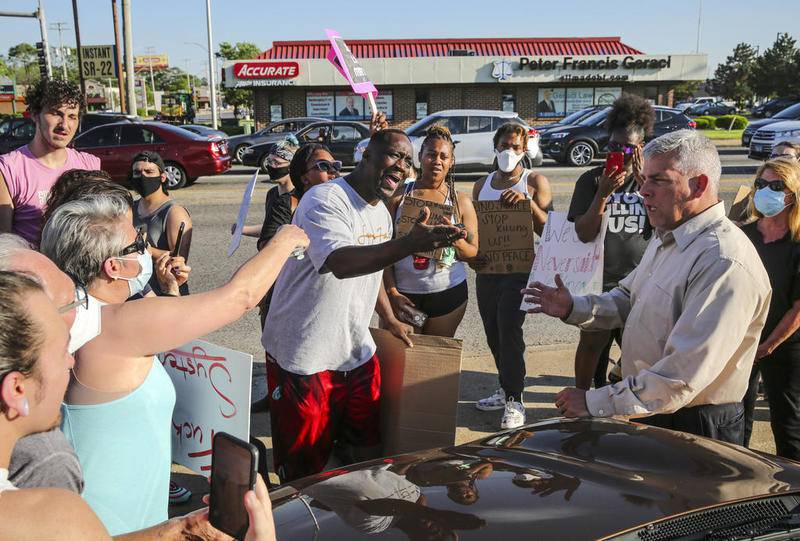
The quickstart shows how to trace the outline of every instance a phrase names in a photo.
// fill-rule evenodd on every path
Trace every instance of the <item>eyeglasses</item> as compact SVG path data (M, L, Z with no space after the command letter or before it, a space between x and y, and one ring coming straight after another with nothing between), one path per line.
M790 153L772 153L769 157L770 161L772 159L784 159L799 160L800 156Z
M63 314L75 308L82 306L86 309L88 309L88 294L86 288L82 282L72 275L68 274L74 283L75 291L75 300L72 302L58 308L58 313Z
M754 182L755 187L758 189L762 189L766 187L773 191L778 192L782 192L786 187L786 183L782 180L769 181L762 178L757 178Z
M319 160L306 170L304 173L306 173L314 169L316 169L324 173L339 173L342 167L342 162L337 160L333 161Z
M144 238L143 231L140 229L137 233L136 239L129 245L125 247L120 251L119 256L123 256L128 255L134 253L144 254L146 250L146 243Z
M623 154L630 155L634 152L637 147L636 145L625 144L614 141L609 141L607 146L610 152L622 152Z

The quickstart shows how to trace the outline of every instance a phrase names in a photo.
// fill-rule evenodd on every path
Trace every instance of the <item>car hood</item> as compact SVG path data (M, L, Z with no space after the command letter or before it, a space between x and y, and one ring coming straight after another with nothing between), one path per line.
M770 124L781 122L781 119L765 118L764 119L754 120L749 122L746 128L746 131L754 131Z
M760 128L766 131L770 131L774 132L790 130L795 130L800 129L800 121L796 120L782 120L769 124L763 128Z
M543 131L539 130L540 135L549 136L555 133L562 132L567 132L576 130L583 127L579 124L568 124L566 125L554 125L544 130Z
M509 539L536 532L534 538L594 539L670 516L726 502L800 490L800 465L733 445L683 433L615 420L576 420L554 419L488 437L473 443L368 462L298 480L272 491L273 506L278 537L288 539L311 539L318 523L320 539L365 539L379 532L386 538L423 539L429 531L454 532L461 539Z

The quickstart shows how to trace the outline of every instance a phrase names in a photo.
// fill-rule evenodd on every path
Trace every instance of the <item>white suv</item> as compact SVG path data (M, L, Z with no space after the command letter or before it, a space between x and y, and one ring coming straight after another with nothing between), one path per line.
M541 162L542 156L539 146L539 134L519 117L518 113L492 110L446 110L431 114L404 130L411 140L413 146L415 166L419 167L418 156L422 142L426 134L427 129L435 125L443 125L449 129L455 143L455 153L456 173L485 173L491 169L495 158L493 140L494 134L501 125L511 122L521 124L528 130L529 140L527 152L528 165L538 166ZM359 163L369 140L365 138L356 145L354 153L354 162Z
M768 159L776 143L783 140L800 137L800 120L788 120L767 125L758 129L751 137L748 157L752 159L763 160Z

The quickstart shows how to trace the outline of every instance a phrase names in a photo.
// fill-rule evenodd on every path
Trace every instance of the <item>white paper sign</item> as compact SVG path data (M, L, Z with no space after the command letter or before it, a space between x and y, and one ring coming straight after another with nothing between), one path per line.
M528 283L538 281L546 285L555 286L555 275L560 274L562 281L572 295L599 294L602 290L604 242L607 224L607 214L603 218L599 233L593 241L585 244L579 240L573 223L567 220L567 214L563 212L549 212L548 216L533 263ZM536 306L523 299L520 309L525 311Z
M171 351L159 354L159 359L173 382L177 397L172 419L172 460L187 467L200 474L210 475L213 435L217 432L224 431L245 441L249 441L251 380L253 356L199 340L195 340Z
M253 177L246 187L240 206L236 224L228 249L228 257L231 257L233 253L237 250L240 244L244 225L249 209L250 204L259 173L258 168L254 173Z

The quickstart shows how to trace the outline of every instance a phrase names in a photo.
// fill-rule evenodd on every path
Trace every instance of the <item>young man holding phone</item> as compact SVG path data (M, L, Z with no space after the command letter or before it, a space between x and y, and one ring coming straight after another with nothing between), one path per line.
M642 152L645 137L651 132L654 122L654 109L645 99L632 94L623 94L614 104L606 122L610 136L608 144L609 157L605 165L588 170L577 181L568 212L568 220L574 222L577 235L582 242L592 242L600 233L604 215L609 215L604 245L603 291L609 291L639 263L646 247L652 231L639 190L643 165ZM575 362L576 387L588 390L592 382L597 389L607 384L608 353L614 340L621 344L621 328L613 331L581 331Z

